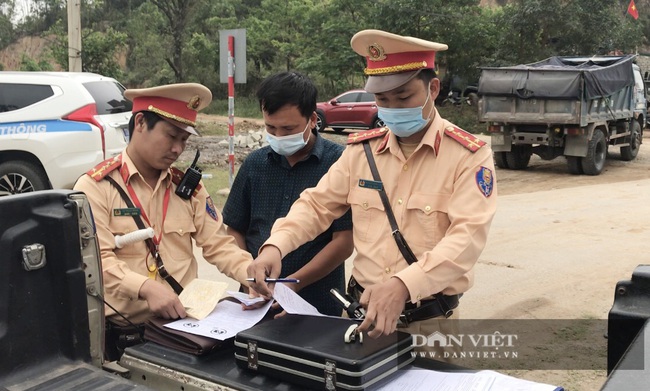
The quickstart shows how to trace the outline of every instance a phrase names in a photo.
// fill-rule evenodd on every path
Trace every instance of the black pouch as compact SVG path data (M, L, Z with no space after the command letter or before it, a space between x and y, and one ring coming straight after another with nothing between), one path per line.
M164 327L165 324L170 322L170 320L155 318L151 318L145 324L144 339L187 353L195 355L203 355L211 352L217 349L224 344L224 341L184 332Z
M365 336L362 343L357 340L350 343L345 343L344 336L349 327L359 323L349 319L298 315L287 315L280 318L259 324L237 334L234 344L237 364L241 367L303 386L317 389L336 390L362 390L389 376L414 360L411 335L400 331L375 339Z

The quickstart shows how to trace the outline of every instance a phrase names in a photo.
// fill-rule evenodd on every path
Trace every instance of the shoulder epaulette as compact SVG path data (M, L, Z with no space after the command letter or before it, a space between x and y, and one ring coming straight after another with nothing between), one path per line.
M107 175L111 172L120 167L122 163L121 158L121 154L119 154L114 157L107 159L101 163L100 163L86 173L88 175L96 181L100 181Z
M475 152L485 145L487 145L485 141L481 140L472 134L465 131L457 127L452 126L448 126L445 130L445 134L453 139L459 143L464 147L472 152Z
M175 167L171 167L170 170L171 170L172 180L173 183L178 186L180 183L184 175L184 172L179 169ZM192 195L193 197L197 195L199 190L203 187L199 184L194 191Z
M352 144L379 137L385 135L388 131L388 127L382 127L361 132L353 133L349 135L347 140L347 144Z

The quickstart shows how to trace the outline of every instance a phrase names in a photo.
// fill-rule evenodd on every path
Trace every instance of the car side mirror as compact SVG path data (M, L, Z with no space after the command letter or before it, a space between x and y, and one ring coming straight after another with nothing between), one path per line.
M334 106L338 104L339 102L335 99L331 99L329 102L330 104Z

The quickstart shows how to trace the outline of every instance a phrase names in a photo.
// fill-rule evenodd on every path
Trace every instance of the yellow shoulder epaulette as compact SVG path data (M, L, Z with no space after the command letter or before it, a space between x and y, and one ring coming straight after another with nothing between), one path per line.
M184 175L184 172L179 169L175 167L171 167L172 181L175 185L179 185ZM194 191L192 195L192 197L196 196L197 195L199 190L203 187L199 184Z
M121 158L121 154L117 154L115 157L107 159L101 163L100 163L86 173L88 175L96 181L100 181L107 175L114 170L120 167L122 163Z
M382 127L361 132L353 133L349 135L347 140L347 144L352 144L379 137L385 135L388 131L388 127Z
M448 126L445 130L445 134L453 139L459 143L464 147L472 152L475 152L485 145L486 145L486 142L481 140L472 134L465 131L459 128L452 126Z

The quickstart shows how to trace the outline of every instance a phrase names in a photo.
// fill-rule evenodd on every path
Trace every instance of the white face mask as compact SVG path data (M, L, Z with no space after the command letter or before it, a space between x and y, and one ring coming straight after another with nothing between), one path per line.
M266 139L272 149L277 153L284 156L291 156L305 147L311 136L310 120L303 131L297 134L277 137L267 133ZM307 140L304 140L304 131L310 131Z
M429 84L427 97L424 104L422 106L411 108L388 108L378 107L378 116L393 133L399 137L408 137L422 130L427 123L428 123L433 112L433 107L431 110L427 118L423 118L423 111L430 98L430 84Z

